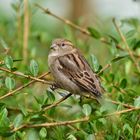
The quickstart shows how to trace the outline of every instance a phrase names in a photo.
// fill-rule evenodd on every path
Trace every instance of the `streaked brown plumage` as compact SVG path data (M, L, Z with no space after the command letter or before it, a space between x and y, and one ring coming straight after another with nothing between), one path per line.
M102 93L102 88L98 77L91 68L87 61L86 60L82 55L73 45L69 40L63 39L57 39L52 42L52 44L51 49L49 53L48 60L49 67L51 72L55 79L55 81L58 86L59 87L69 91L72 93L81 95L82 94L89 94L94 96L95 97L100 97Z

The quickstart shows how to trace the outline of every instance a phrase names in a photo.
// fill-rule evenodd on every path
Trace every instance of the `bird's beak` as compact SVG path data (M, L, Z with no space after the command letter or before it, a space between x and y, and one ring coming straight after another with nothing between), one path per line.
M53 49L54 49L58 46L56 44L52 44L50 48Z

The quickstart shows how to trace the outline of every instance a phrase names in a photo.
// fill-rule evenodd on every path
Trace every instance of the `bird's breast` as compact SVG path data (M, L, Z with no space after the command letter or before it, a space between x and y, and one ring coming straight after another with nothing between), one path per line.
M69 91L75 93L80 91L79 87L72 81L69 79L67 75L65 75L61 70L60 72L61 66L58 60L59 59L52 60L52 56L51 59L50 57L51 61L53 61L53 65L52 62L50 65L49 63L50 70L55 80L59 87Z

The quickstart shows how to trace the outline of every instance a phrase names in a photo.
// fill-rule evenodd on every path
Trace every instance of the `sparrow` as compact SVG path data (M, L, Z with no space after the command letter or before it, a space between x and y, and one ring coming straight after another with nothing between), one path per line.
M72 42L66 39L54 39L56 40L52 41L52 45L51 45L48 57L48 63L50 71L53 76L55 80L55 83L57 86L58 87L68 91L73 94L83 95L85 94L91 96L95 97L93 98L98 98L102 96L103 89L100 83L100 81L97 75L92 69L85 58L84 57L77 48L76 49Z

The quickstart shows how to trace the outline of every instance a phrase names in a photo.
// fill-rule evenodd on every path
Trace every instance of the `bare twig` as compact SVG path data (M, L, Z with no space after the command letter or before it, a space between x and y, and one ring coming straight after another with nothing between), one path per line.
M114 115L119 115L124 113L133 111L140 110L140 107L134 107L136 108L132 108L124 110L118 111L105 115L105 117L111 116Z
M62 125L66 126L72 124L83 122L88 122L89 121L89 117L85 117L83 118L69 121L57 122L48 123L36 124L31 125L25 124L24 124L21 126L12 130L12 132L15 132L21 129L26 128L31 128L46 127L51 127L62 126Z
M134 107L132 108L127 109L119 111L118 111L104 115L95 117L95 120L102 118L113 116L115 115L115 116L119 115L133 111L140 110L140 107Z
M74 126L71 124L69 124L68 127L73 130L75 131L79 131L80 129L75 126ZM55 120L52 118L51 118L45 114L43 116L52 122L60 122Z
M126 51L126 49L121 47L120 45L116 45L116 48L122 51ZM131 51L134 56L138 58L140 58L140 55L137 54Z
M90 32L86 29L82 28L79 26L75 24L69 20L66 19L58 16L53 13L50 11L48 10L50 9L46 9L42 7L38 4L35 4L35 6L37 6L39 8L47 14L52 16L59 20L72 27L76 29L89 36L91 36Z
M135 108L134 106L127 104L115 101L111 100L106 100L112 103L117 105L121 105L125 107L130 109Z
M23 43L23 57L25 62L27 62L28 52L27 53L28 49L28 43L29 29L29 17L28 4L28 0L24 0L24 28Z
M28 83L24 85L23 85L16 89L0 97L0 100L7 97L12 95L16 92L28 86L36 81L39 82L46 84L52 85L52 82L46 81L42 79L39 78L45 77L44 76L49 74L49 72L45 73L45 74L38 77L34 77L27 75L24 74L19 72L13 72L9 70L2 67L0 67L0 70L5 71L9 73L25 77L26 78L32 79L33 80ZM56 106L64 100L68 98L70 95L69 93L68 95L64 97L55 103L43 109L46 110L47 110L55 106ZM120 104L124 106L125 107L130 108L134 108L133 106L126 104L111 100L106 100L113 103L114 104ZM95 100L97 99L92 96L84 94L81 95L87 98L90 98ZM103 71L107 68L109 67L108 63L101 71Z
M57 122L48 123L47 121L47 123L37 124L29 125L31 124L24 124L21 126L12 130L12 132L15 132L24 128L31 128L46 127L53 127L65 125L66 126L77 123L84 122L88 122L89 121L89 117L85 117L85 118L73 120L71 121ZM139 110L140 108L140 107L138 108L136 108L124 110L111 113L101 117L108 117L114 115L120 115L120 114L136 110Z
M39 8L47 14L57 19L70 26L75 29L80 31L82 33L89 36L92 36L88 30L79 26L75 24L69 20L58 16L50 11L48 8L44 8L38 4L35 4L35 6ZM109 40L103 37L101 37L100 40L102 43L110 45L110 42L108 41ZM122 51L126 51L126 50L117 45L116 48L122 50ZM136 57L140 58L140 56L134 53L133 53L135 57Z
M140 68L138 63L136 61L132 51L130 49L126 40L126 39L121 30L116 22L115 18L113 18L113 23L116 29L122 40L122 41L124 44L126 48L126 49L128 52L130 56L136 67L138 71L139 72L140 72Z
M21 37L22 33L21 35L22 31L21 28L22 24L21 11L20 13L21 7L21 3L20 0L17 6L17 35L18 41L18 45L21 46L21 38L22 36Z
M70 26L73 28L78 30L84 34L89 35L87 36L92 36L90 32L86 29L79 26L70 21L70 20L60 17L53 13L48 9L43 8L43 7L38 4L35 4L35 6L39 8L47 14L52 16L57 19ZM109 43L106 38L102 37L101 39L100 37L100 41L106 44L110 44Z
M28 83L23 85L12 91L11 91L4 95L0 97L0 100L12 95L17 92L30 85L34 83L36 80L33 80L29 82ZM49 74L47 73L49 72L45 73L38 77L39 78L41 78Z
M8 70L10 69L8 69L1 67L0 66L0 70L10 73L16 75L24 77L29 79L36 80L38 82L42 82L40 83L52 85L54 83L41 79L39 79L39 78L28 75L22 74L24 73L13 71L15 72ZM47 72L48 74L51 72Z
M112 65L110 64L106 64L100 71L99 73L98 71L98 75L107 69Z

